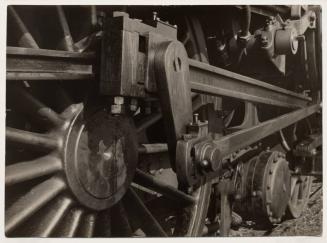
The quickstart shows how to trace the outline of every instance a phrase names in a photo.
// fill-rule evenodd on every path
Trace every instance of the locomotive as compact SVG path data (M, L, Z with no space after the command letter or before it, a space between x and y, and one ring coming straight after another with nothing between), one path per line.
M322 80L321 7L296 5L256 6L230 5L198 6L29 6L9 5L7 9L6 124L5 215L5 233L7 237L105 237L228 236L232 226L243 220L250 220L268 229L288 218L298 218L306 207L313 178L322 178L322 116L321 112Z

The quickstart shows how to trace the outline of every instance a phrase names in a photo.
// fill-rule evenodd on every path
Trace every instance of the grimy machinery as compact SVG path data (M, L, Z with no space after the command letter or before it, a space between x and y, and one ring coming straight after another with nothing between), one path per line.
M312 180L322 178L321 63L321 8L317 6L74 6L24 6L12 5L7 8L6 118L5 233L7 237L121 237L144 236L228 236L231 228L243 221L252 221L259 227L271 228L288 218L299 218L308 201Z

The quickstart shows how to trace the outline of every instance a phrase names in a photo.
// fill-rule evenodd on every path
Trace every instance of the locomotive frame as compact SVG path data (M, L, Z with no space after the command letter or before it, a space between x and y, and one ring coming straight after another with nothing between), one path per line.
M5 233L7 237L74 237L185 236L217 235L228 236L235 211L244 218L248 218L268 227L278 224L286 217L298 218L306 206L313 176L321 177L322 124L321 117L321 7L314 6L214 6L206 16L204 5L196 11L189 6L132 7L84 6L19 6L9 5L8 10L7 64L6 68L7 94L6 160L5 179L6 188ZM217 10L224 17L226 9L231 16L232 28L226 21L216 29L212 23ZM264 71L256 71L250 64L258 65Z

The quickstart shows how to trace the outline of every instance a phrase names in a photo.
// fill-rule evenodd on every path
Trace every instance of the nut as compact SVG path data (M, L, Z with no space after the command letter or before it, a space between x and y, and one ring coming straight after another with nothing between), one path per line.
M124 104L124 97L119 96L115 96L114 99L114 104L116 105L120 105Z
M123 112L123 106L121 105L111 105L111 114L118 115L118 114L122 114Z
M137 99L133 98L132 98L130 102L130 110L132 111L136 111L138 108L138 103Z

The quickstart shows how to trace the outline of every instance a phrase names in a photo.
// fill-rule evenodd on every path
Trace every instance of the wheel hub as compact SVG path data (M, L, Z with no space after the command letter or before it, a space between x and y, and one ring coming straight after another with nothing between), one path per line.
M236 206L237 210L246 218L253 219L262 223L278 223L284 214L290 197L291 186L290 179L291 177L287 162L284 154L276 151L263 152L258 156L255 157L245 164L241 170L242 177L237 189L240 199Z
M65 143L64 152L65 170L68 183L73 193L82 204L90 208L97 210L102 210L110 207L120 200L125 193L132 180L136 168L137 156L137 151L136 136L132 121L125 116L113 117L105 111L101 111L97 112L91 116L86 117L82 109L81 109L72 121L68 131Z

